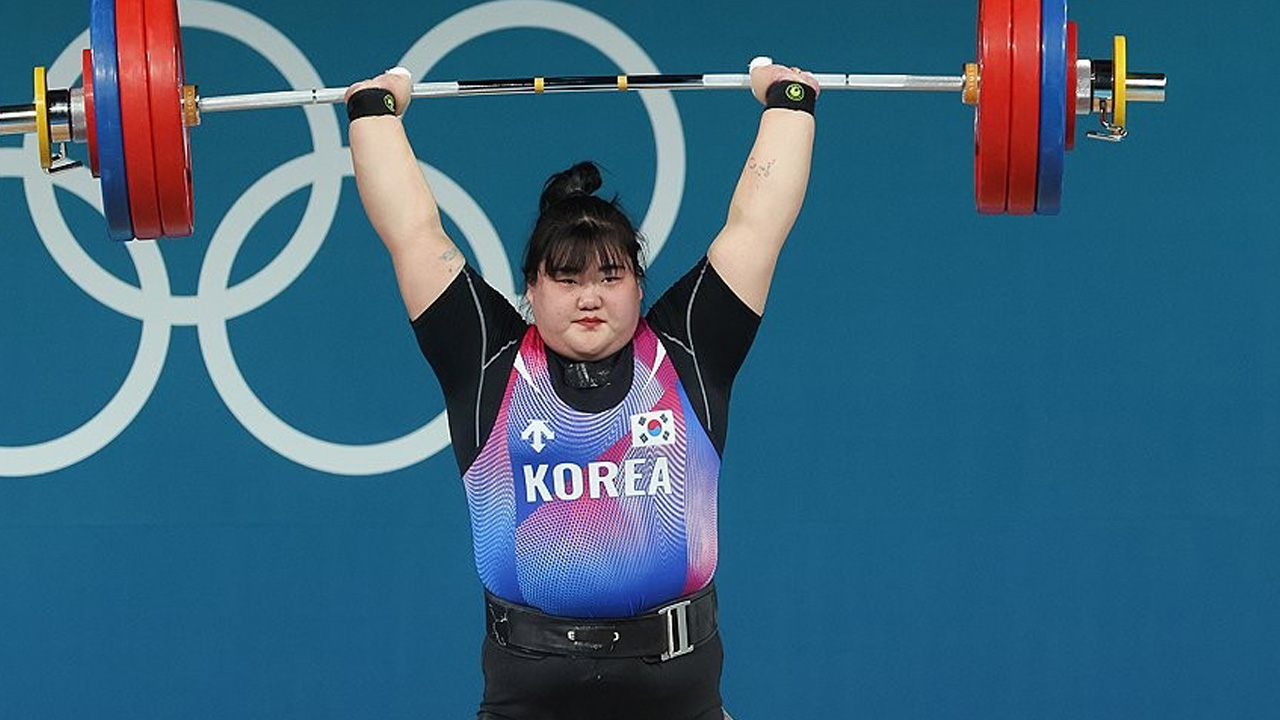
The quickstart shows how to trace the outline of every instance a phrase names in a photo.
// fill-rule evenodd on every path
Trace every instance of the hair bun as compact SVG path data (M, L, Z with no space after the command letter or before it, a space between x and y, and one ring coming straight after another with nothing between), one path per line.
M599 169L593 162L585 161L552 176L546 181L540 200L540 212L546 212L548 208L570 197L593 195L602 185L602 179Z

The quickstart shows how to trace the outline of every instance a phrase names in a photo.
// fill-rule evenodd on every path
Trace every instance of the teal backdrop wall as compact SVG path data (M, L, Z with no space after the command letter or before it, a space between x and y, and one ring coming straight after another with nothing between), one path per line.
M761 334L736 387L721 493L721 585L727 707L738 718L1274 718L1280 698L1280 313L1275 76L1280 11L1274 3L1076 2L1083 56L1107 56L1112 33L1128 33L1132 68L1170 74L1168 103L1132 108L1132 136L1120 147L1081 140L1069 160L1062 217L980 218L972 209L972 113L953 96L824 95L810 195L781 262ZM209 117L194 133L197 230L194 238L126 248L108 243L88 175L40 176L30 140L0 138L0 719L469 718L480 696L481 609L463 493L443 429L441 394L409 331L386 256L364 217L347 167L344 120L324 108ZM738 72L758 53L824 72L956 73L973 56L974 2L677 2L504 2L182 2L188 74L206 96L351 81L401 62L428 79L629 72ZM653 297L699 259L722 222L760 112L746 93L691 93L642 101L637 94L416 101L406 123L439 188L451 231L495 283L510 283L545 176L589 157L658 244L648 287ZM78 49L87 44L87 2L2 3L0 103L27 102L31 65L51 65L54 83L78 84Z

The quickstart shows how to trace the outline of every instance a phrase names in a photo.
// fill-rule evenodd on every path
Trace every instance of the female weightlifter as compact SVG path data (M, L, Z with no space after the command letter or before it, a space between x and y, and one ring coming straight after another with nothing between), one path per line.
M810 172L818 82L797 69L768 64L751 70L753 92L766 108L723 227L702 259L642 315L645 263L639 233L617 204L594 195L602 181L594 164L581 163L548 179L522 267L533 325L467 264L443 228L440 214L399 119L410 102L410 74L398 69L352 86L347 93L351 148L360 195L370 221L391 254L399 287L421 349L444 390L453 445L468 499L476 565L485 590L487 626L483 650L484 690L479 719L704 720L723 717L720 684L723 655L716 623L717 493L731 385L756 334L780 251L801 208Z

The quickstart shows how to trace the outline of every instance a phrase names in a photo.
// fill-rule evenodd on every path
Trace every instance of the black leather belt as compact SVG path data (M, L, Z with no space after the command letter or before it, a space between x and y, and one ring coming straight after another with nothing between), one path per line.
M706 588L648 613L630 618L606 619L565 618L543 614L535 609L507 602L486 591L488 633L497 644L542 653L596 657L643 657L665 661L690 653L714 634L717 628L717 605L714 584L709 584Z

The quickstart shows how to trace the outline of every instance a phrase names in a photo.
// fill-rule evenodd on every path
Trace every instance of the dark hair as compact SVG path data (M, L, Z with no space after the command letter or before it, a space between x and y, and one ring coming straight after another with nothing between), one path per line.
M534 284L541 269L549 274L581 272L595 261L602 267L617 267L632 270L638 281L643 279L645 270L641 237L615 197L609 202L593 194L603 185L599 167L587 160L552 176L546 181L540 200L540 214L526 249L523 270L526 285Z

